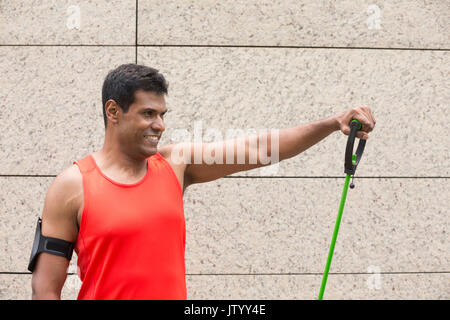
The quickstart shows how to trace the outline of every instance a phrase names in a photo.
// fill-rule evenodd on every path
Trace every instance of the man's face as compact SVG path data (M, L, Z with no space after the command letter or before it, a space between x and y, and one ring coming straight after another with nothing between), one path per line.
M167 110L165 102L165 98L163 94L159 95L153 92L139 90L135 92L135 102L131 104L127 113L122 113L120 118L119 133L119 137L121 148L125 148L130 153L142 155L147 158L157 152L157 145L165 128L164 121L164 115Z

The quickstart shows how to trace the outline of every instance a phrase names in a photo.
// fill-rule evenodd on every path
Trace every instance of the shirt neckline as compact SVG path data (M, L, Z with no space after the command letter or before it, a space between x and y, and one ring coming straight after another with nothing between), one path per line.
M132 184L126 184L115 181L104 174L98 166L92 154L91 153L90 157L95 167L101 176L105 178L105 179L118 186L127 188L130 187L134 187L139 185L143 183L147 178L149 176L150 170L149 158L146 159L147 163L147 171L144 177L140 180Z

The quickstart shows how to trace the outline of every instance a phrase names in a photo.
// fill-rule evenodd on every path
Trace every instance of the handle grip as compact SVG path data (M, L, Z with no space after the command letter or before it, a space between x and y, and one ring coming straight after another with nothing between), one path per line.
M366 140L360 139L357 149L355 163L353 163L353 153L354 143L358 129L359 131L362 127L361 123L355 119L350 122L350 133L347 142L345 157L345 173L347 174L354 175L355 172L363 153L366 144Z

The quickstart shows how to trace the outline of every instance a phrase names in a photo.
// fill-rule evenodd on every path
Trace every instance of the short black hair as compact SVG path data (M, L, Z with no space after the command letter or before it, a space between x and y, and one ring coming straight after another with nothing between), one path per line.
M106 106L106 102L111 99L115 101L125 113L127 113L131 104L135 101L134 93L138 90L151 91L160 94L168 94L168 84L162 74L157 70L147 66L130 63L121 65L115 69L111 70L107 75L104 81L102 89L102 98L103 112L105 128L107 127Z

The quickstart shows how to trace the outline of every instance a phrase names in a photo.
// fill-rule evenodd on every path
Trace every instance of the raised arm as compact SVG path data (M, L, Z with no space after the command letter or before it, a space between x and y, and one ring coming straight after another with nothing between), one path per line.
M76 172L78 169L72 166L57 176L49 188L45 199L42 217L42 235L72 242L76 241L78 231L77 224L76 215L79 205L79 196L81 184L81 174ZM39 254L32 276L32 299L41 299L52 300L61 298L61 292L66 279L69 262L66 258L43 252Z
M373 116L369 108L365 107L358 107L338 115L303 125L277 130L273 130L263 134L210 143L182 143L171 147L172 162L184 162L184 183L186 187L191 184L211 181L237 172L249 170L264 166L270 165L297 155L316 144L335 131L341 130L345 135L349 135L349 124L352 119L357 119L363 124L362 130L357 133L357 137L361 139L368 139L368 132L372 131L375 124Z

